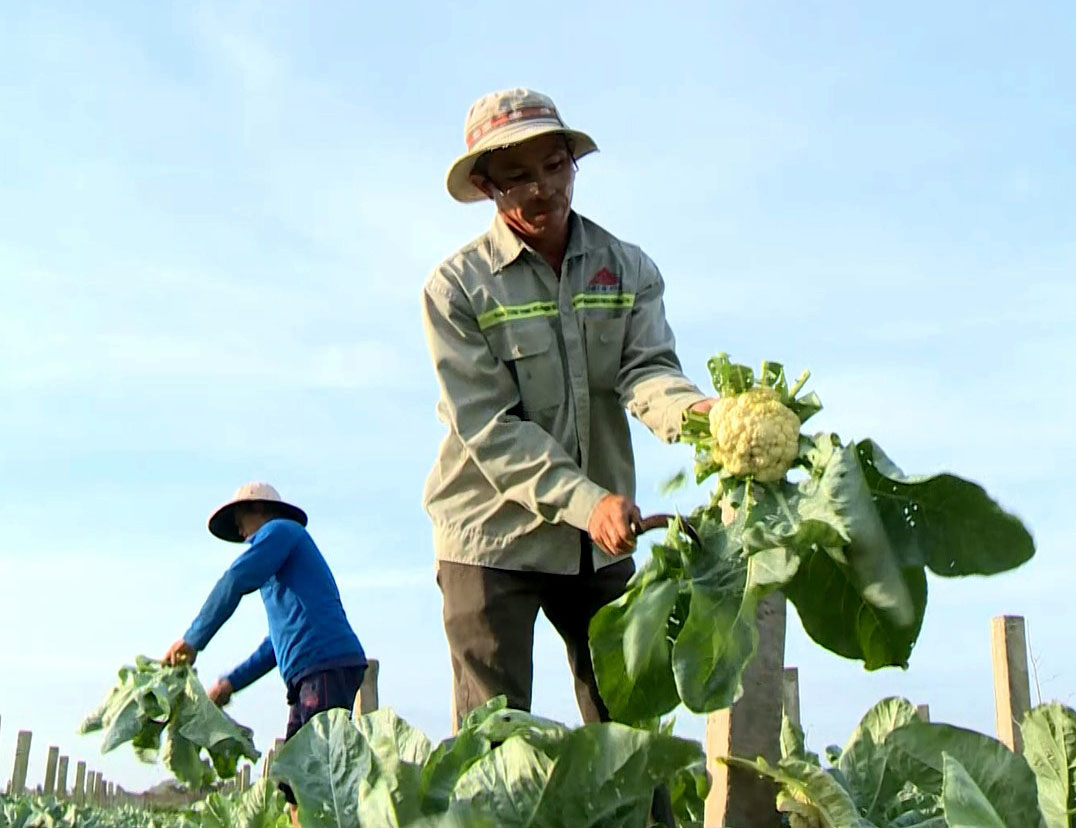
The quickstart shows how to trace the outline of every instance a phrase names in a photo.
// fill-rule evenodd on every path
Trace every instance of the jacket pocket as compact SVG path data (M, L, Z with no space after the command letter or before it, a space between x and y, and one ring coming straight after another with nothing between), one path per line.
M516 323L501 326L494 343L494 350L503 361L510 365L518 387L524 411L529 414L562 404L564 397L565 378L560 356L551 326L543 321L532 324Z
M621 316L607 318L589 318L584 320L589 385L592 389L606 391L615 391L617 377L620 371L627 316Z

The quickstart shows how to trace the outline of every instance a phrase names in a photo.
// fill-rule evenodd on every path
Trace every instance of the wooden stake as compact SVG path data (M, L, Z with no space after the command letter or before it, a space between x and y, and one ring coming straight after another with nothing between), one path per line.
M48 750L45 777L43 787L43 791L44 795L49 796L53 795L55 791L56 775L59 753L59 748L55 746L50 746Z
M738 756L753 759L760 756L775 764L780 760L780 732L783 701L783 671L785 636L786 607L784 595L776 592L761 603L758 612L759 645L757 653L745 672L743 697L730 709L711 713L707 720L706 742L707 766L714 784L706 801L704 821L705 828L720 828L727 825L757 828L778 828L781 819L776 809L776 789L773 783L754 774L716 761L718 757Z
M1026 635L1023 616L1000 616L992 619L992 643L996 712L997 738L1015 752L1022 753L1023 743L1019 726L1030 707L1030 690L1028 674Z
M86 770L86 763L83 761L78 761L76 765L75 778L74 785L72 789L72 798L76 803L81 804L84 800L84 789Z
M800 700L798 668L794 667L788 667L783 670L783 707L784 715L788 717L792 723L802 728L800 712Z
M27 773L29 755L32 741L32 731L18 731L17 741L11 785L11 795L19 795L24 793Z
M370 713L379 709L378 683L379 671L379 661L375 659L368 659L368 665L365 672L362 683L356 695L355 706L355 712L359 715Z
M917 706L917 713L919 718L924 722L930 722L930 708L928 704L921 704Z
M67 795L67 782L69 766L69 756L59 756L57 783L56 791L58 796L65 799Z

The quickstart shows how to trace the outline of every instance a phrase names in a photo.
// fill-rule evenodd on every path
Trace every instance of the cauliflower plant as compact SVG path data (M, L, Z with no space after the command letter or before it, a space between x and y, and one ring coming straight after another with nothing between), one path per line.
M720 398L709 413L710 431L714 438L713 456L727 474L739 477L750 476L761 482L772 482L782 480L798 456L800 419L790 408L783 404L779 395L772 387L756 386L734 396Z

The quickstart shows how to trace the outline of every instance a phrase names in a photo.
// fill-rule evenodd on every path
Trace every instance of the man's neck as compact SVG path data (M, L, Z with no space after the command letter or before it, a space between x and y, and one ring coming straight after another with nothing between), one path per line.
M560 276L570 237L571 225L570 218L565 224L561 232L554 237L532 238L506 220L505 224L525 243L538 253L550 266L556 275Z

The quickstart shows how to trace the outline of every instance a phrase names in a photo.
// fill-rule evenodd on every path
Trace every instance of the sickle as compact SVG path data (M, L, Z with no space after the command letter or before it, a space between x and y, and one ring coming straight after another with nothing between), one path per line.
M697 546L702 550L703 546L701 539L693 526L688 522L673 515L663 514L658 514L638 520L634 520L631 527L636 536L655 529L667 527L678 522L683 533Z

